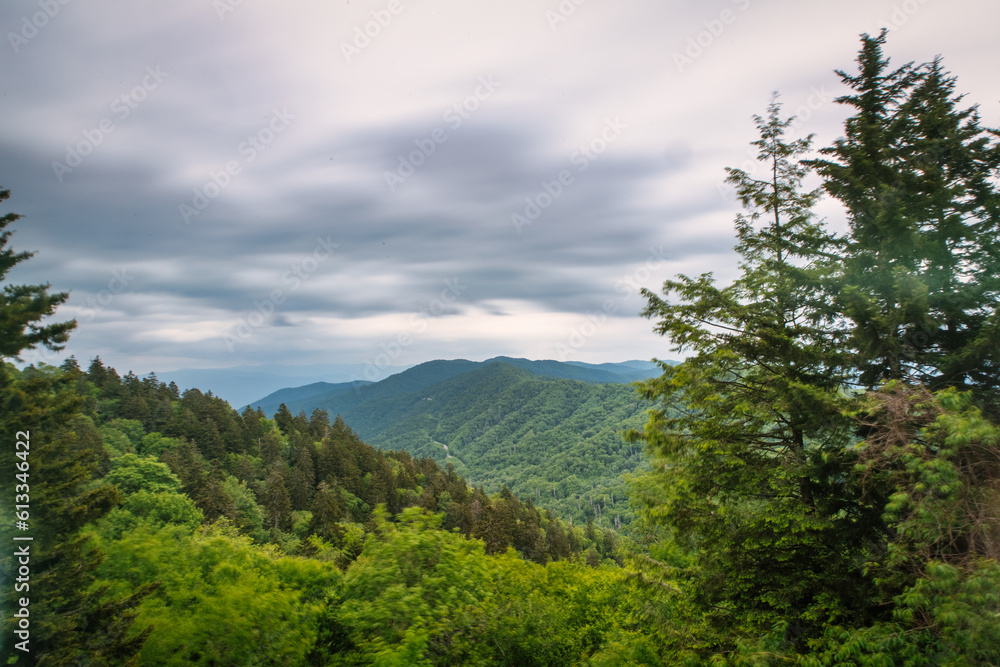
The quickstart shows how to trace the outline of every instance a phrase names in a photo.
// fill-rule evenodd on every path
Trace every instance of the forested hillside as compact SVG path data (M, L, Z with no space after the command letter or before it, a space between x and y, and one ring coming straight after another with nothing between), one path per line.
M71 356L59 367L6 364L30 348L62 349L76 322L44 323L69 296L43 285L6 284L0 307L0 434L0 464L8 473L2 512L3 555L3 659L7 664L180 665L617 665L986 666L1000 663L1000 131L981 126L977 108L965 106L941 60L890 67L885 34L863 36L854 73L843 72L844 136L817 152L810 137L796 138L777 98L757 117L756 168L726 171L744 210L735 221L738 276L720 285L711 273L668 279L660 291L644 290L646 316L685 362L667 363L626 400L625 386L540 377L510 363L432 362L425 382L412 374L346 391L370 412L352 416L390 443L416 437L418 453L374 449L342 418L233 408L212 395L118 372L94 358L84 371ZM583 473L590 457L610 466L635 462L639 446L648 465L626 479L635 514L626 537L592 522L568 524L537 505L546 494L608 524L610 512L588 498ZM0 217L0 279L32 255L7 248L16 214ZM823 197L842 205L848 230L836 235L813 211ZM515 485L492 494L466 483L457 464ZM572 432L584 437L566 450L556 441ZM507 455L523 458L523 471L507 465ZM477 392L492 397L484 417ZM632 423L623 444L611 438Z
M391 376L377 383L362 381L343 383L314 383L297 387L282 389L250 403L249 407L260 408L267 414L274 414L283 403L293 413L321 408L333 415L366 412L358 407L369 401L380 400L414 393L446 381L456 376L482 370L494 364L499 363L525 370L534 375L556 379L568 379L591 383L627 383L657 376L660 370L654 363L638 361L600 364L546 360L537 361L504 357L497 357L481 362L463 360L437 360L423 363Z
M55 617L82 603L124 633L130 622L147 629L130 640L118 634L95 646L83 630L97 620L69 616L54 626L38 625L33 645L45 656L123 653L142 644L141 660L148 664L242 664L261 654L266 661L300 660L338 650L349 654L372 640L339 627L331 603L341 601L340 611L370 629L389 604L403 604L399 613L420 614L401 601L389 602L375 583L386 576L412 576L382 572L378 564L365 576L366 553L397 549L431 565L440 559L485 596L501 570L511 577L542 577L526 564L573 560L566 573L615 561L617 534L590 524L573 527L504 488L493 496L470 486L453 468L401 452L382 452L362 442L340 418L331 424L325 412L315 410L310 419L280 412L274 420L248 408L240 415L222 400L194 389L180 394L175 385L116 372L95 358L84 373L71 357L61 368L4 368L5 415L31 423L38 460L38 488L61 486L78 494L54 503L67 518L43 509L33 514L40 524L82 530L81 537L54 548L66 551L65 561L43 562L37 576L49 582L43 596L67 596L61 606L37 605ZM59 584L55 581L85 553L92 555L85 570ZM452 593L448 583L438 605L468 604L470 593ZM269 643L262 655L250 639L266 631ZM484 615L468 620L484 633L494 620ZM445 649L458 655L480 650L465 644ZM488 557L509 553L494 572ZM40 422L31 416L43 408L51 417ZM84 596L88 582L103 586ZM505 596L499 605L522 604ZM475 614L498 614L477 606ZM344 571L363 575L345 580ZM429 581L427 591L444 582ZM12 450L3 457L13 466ZM53 544L66 536L53 533Z
M634 472L642 462L642 448L621 439L625 429L642 426L649 405L637 396L633 387L622 382L606 383L609 371L585 369L557 362L526 362L515 365L503 359L488 362L440 361L425 363L378 384L359 386L340 385L322 393L323 387L309 386L277 392L273 398L290 398L298 409L325 409L342 416L366 442L387 450L401 450L451 465L473 483L495 493L506 485L517 494L580 524L590 521L619 528L631 521L632 512L626 497L625 473ZM625 369L622 380L647 372ZM274 411L289 414L295 410L281 403ZM585 377L591 380L557 379L558 375ZM453 371L464 371L443 380L438 378Z

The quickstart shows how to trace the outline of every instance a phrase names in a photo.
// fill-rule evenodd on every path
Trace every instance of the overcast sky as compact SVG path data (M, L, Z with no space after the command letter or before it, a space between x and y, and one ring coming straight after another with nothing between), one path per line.
M191 0L112 2L101 0L5 1L0 10L0 187L13 191L0 213L21 213L11 245L38 253L9 277L16 282L45 282L72 295L57 315L80 320L67 351L86 361L97 354L124 373L274 363L412 364L436 358L482 359L503 355L596 362L677 357L642 317L638 290L681 272L733 277L732 221L739 208L722 183L725 166L742 166L755 131L751 115L764 112L772 91L780 91L787 112L800 115L798 130L825 146L840 136L845 110L831 100L842 91L835 69L853 70L861 33L891 27L887 52L895 64L941 56L988 126L1000 126L1000 4L994 0L801 1L395 0ZM837 207L824 203L821 210L834 227L843 223Z

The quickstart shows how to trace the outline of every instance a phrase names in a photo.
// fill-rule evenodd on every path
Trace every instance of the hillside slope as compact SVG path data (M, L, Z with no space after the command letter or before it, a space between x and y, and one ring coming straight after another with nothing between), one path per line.
M506 485L517 494L581 523L591 519L606 527L630 521L631 513L625 500L624 474L633 471L641 462L641 448L621 440L622 431L643 426L648 406L636 394L633 386L622 381L594 382L598 378L622 378L622 373L567 364L499 358L488 362L450 361L429 362L375 384L317 394L307 389L286 404L293 413L321 408L341 417L368 443L386 450L405 450L417 456L427 456L441 464L450 463L471 482L493 493ZM261 404L266 413L273 414L282 395L280 391ZM540 370L586 378L591 381L537 374Z

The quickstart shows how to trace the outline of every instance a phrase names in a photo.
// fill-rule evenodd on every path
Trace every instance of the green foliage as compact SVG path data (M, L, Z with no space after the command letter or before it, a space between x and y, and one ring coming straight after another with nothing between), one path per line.
M227 476L222 489L233 501L236 513L232 518L236 526L244 533L258 539L262 536L264 517L263 513L252 491L247 487L246 483L238 480L232 476Z
M441 518L423 513L419 508L410 508L403 513L398 528L387 524L382 517L378 529L387 534L381 539L371 536L357 562L348 570L344 587L344 601L338 613L338 620L351 629L351 638L356 647L384 664L405 664L404 660L423 653L433 638L435 644L444 643L434 650L448 652L461 629L454 626L485 597L489 577L482 544L439 529ZM432 664L426 661L409 664Z
M177 439L166 437L157 432L144 434L137 449L138 453L151 456L158 457L164 452L176 447L178 443Z
M162 582L159 588L138 607L138 623L153 628L140 653L140 663L152 665L181 665L304 664L318 637L318 621L339 586L342 576L332 564L285 556L252 545L250 540L220 526L193 534L188 527L172 526L156 529L144 523L118 540L101 543L108 553L100 572L113 591L128 591L152 581Z
M658 583L677 588L676 601L657 616L660 629L672 619L683 627L682 634L657 631L658 644L675 662L708 660L715 664L758 665L791 662L813 665L992 664L996 662L996 578L1000 536L995 517L1000 503L1000 430L978 408L994 409L1000 373L996 358L998 175L1000 156L995 131L979 128L975 110L958 111L953 81L934 63L890 70L881 52L884 35L863 38L857 77L839 73L854 93L837 100L857 111L846 123L846 137L822 152L833 159L802 163L808 141L786 143L776 102L757 123L762 136L755 144L769 177L759 181L739 169L728 172L749 215L736 218L741 274L729 287L716 287L710 274L665 282L664 293L679 304L644 291L657 331L695 354L642 387L643 395L662 402L643 431L631 435L646 442L653 469L632 482L647 526L661 527L675 548L657 547L662 562L634 558L647 589ZM827 191L846 205L851 229L843 239L829 236L808 212L817 194L797 192L809 166L818 168ZM880 391L858 394L855 383L871 388L890 380ZM925 382L936 393L900 382Z
M18 373L0 365L0 432L12 435L24 431L30 432L26 478L30 483L31 495L29 524L31 528L29 588L15 594L13 548L0 561L5 609L13 609L13 599L29 597L32 657L40 663L73 664L85 659L95 664L120 664L138 651L145 633L130 630L138 603L149 593L150 587L138 586L117 597L107 597L103 589L94 587L96 569L104 556L79 534L84 524L101 518L118 503L119 495L113 486L92 483L105 459L100 434L89 419L78 413L84 399L75 393L79 371L62 372L52 367L30 368ZM13 647L10 615L4 619L3 660L14 659L20 654ZM9 544L13 525L13 503L3 503L3 536ZM15 470L15 447L9 446L0 450L0 463L8 470ZM4 488L12 494L16 490L8 485Z
M852 495L846 473L851 470L849 422L840 415L846 399L839 390L838 355L831 336L822 288L829 272L826 262L836 244L809 212L817 192L797 192L807 170L797 159L809 149L809 141L784 142L783 135L792 119L781 120L778 102L771 103L767 118L756 117L761 137L755 144L768 176L763 182L740 170L730 170L730 179L749 214L736 219L742 275L728 287L716 287L710 273L695 279L684 276L664 284L664 294L678 297L677 305L644 290L649 303L644 315L658 318L657 333L670 336L675 350L692 349L695 354L642 386L644 396L663 402L642 432L633 431L631 437L645 441L654 466L633 487L649 521L663 522L677 538L692 541L696 555L687 590L713 641L725 643L742 633L754 634L780 621L788 623L792 637L814 636L829 621L865 614L866 585L861 568L867 544L881 535L878 509Z
M156 527L171 524L188 527L192 531L201 524L204 519L203 514L185 494L169 491L150 492L143 489L125 498L121 507L112 510L101 523L101 534L113 539L133 530L141 523Z
M448 664L529 666L575 664L598 651L610 634L620 638L637 634L636 613L640 602L616 568L593 568L565 561L542 566L524 561L510 552L494 557L486 555L483 544L439 529L443 518L412 508L405 511L395 526L377 513L377 531L369 537L362 554L346 573L342 604L336 616L349 641L351 648L331 664L441 665Z
M76 320L45 325L40 324L41 320L53 314L56 308L69 298L68 292L49 294L50 285L13 285L4 283L0 295L0 363L6 358L17 359L24 350L34 349L40 345L53 351L62 349L69 338L69 332L76 327ZM12 213L8 213L0 217L0 281L4 280L7 275L14 267L32 257L34 252L16 252L7 246L12 231L6 228L22 216ZM0 190L0 203L10 198L10 190Z
M117 485L120 491L125 494L131 494L139 491L156 492L179 492L181 488L181 480L173 474L167 465L150 456L140 456L133 454L124 454L112 460L110 470L105 478L106 483Z
M977 107L960 109L955 79L944 72L940 58L917 67L910 63L893 70L883 52L885 30L878 37L863 36L857 74L838 73L852 92L837 99L854 114L845 122L845 136L822 151L828 159L815 161L828 192L846 206L851 233L846 237L842 270L831 291L832 302L845 319L845 347L850 350L862 384L872 388L884 379L906 379L936 388L972 386L993 391L1000 383L1000 348L995 344L1000 328L997 239L1000 228L1000 188L995 177L1000 171L1000 143L995 129L980 127Z

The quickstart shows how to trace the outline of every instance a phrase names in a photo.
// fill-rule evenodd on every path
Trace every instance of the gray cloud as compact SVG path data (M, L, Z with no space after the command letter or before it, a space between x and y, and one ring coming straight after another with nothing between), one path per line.
M242 6L220 19L210 3L187 0L174 3L68 3L14 53L9 36L0 54L0 187L12 189L9 209L26 215L11 242L39 254L11 277L73 292L64 314L81 320L69 350L86 359L96 354L138 370L259 363L360 362L412 327L415 341L395 363L414 363L435 356L546 355L587 312L608 312L610 323L579 352L584 360L669 356L647 322L634 316L642 306L636 292L678 272L731 274L733 201L719 191L723 166L743 163L754 132L750 114L762 112L771 90L781 89L790 112L806 109L801 128L826 144L838 135L843 111L829 100L838 85L832 68L851 68L859 33L893 13L893 3L853 0L834 11L782 2L634 3L627 6L583 5L564 21L551 22L559 3L513 2L487 9L446 0L411 5L349 63L341 48L370 17L371 6ZM998 49L984 26L995 25L1000 9L969 0L938 7L927 3L891 33L888 50L897 62L943 54L972 101L993 104L1000 92L989 67ZM703 41L702 53L680 69L676 57L726 10L736 11L737 20ZM39 6L25 1L0 7L2 32L17 34ZM281 299L232 351L223 337L277 295ZM74 167L69 153L87 152Z

